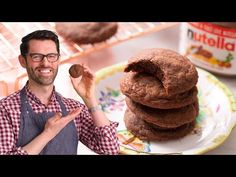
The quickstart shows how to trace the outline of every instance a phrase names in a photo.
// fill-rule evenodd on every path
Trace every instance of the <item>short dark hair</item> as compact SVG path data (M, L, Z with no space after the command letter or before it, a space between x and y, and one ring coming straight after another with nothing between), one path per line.
M29 41L33 39L44 40L51 40L55 42L58 54L59 52L60 54L59 41L58 36L54 32L47 30L38 30L36 31L35 31L29 34L22 38L21 42L22 42L20 46L20 51L22 56L26 57L27 52L28 54L29 46Z

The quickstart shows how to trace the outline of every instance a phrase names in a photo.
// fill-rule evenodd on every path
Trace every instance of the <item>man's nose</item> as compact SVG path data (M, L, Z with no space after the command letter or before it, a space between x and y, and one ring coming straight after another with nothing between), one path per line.
M43 58L41 62L42 65L45 66L51 65L51 64L48 60L47 56L43 56Z

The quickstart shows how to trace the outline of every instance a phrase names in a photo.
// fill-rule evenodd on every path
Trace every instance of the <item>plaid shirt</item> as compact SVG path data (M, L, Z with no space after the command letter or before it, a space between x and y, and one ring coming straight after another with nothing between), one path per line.
M88 147L94 151L99 154L118 154L119 148L118 139L116 135L116 128L119 124L116 122L111 122L109 126L100 127L96 127L94 124L90 114L88 111L87 107L79 102L72 99L62 97L62 100L68 112L78 107L82 107L83 108L81 112L78 117L76 117L74 121L77 129L79 140ZM20 116L21 112L20 107L21 104L20 99L20 91L18 91L1 100L0 101L0 154L19 155L25 155L28 153L20 147L16 147L18 139L20 126ZM61 112L61 109L59 103L56 99L56 92L54 87L49 104L47 106L41 103L41 101L28 89L26 84L27 97L32 108L35 113L50 112Z

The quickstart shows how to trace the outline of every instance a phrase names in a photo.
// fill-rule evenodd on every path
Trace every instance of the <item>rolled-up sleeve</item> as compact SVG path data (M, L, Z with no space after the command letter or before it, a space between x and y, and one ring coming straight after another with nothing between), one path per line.
M94 124L90 114L85 106L81 114L80 115L79 121L77 121L79 129L79 140L88 147L95 152L99 154L114 155L119 154L120 149L118 141L117 132L118 123L110 121L110 125L108 125L101 127L96 127Z
M103 154L109 154L114 155L119 153L119 145L118 141L117 132L116 130L118 126L118 123L116 122L111 122L110 125L109 125L102 127L95 127L94 132L97 136L96 136L100 143L99 142L101 151L102 149Z
M3 106L0 105L0 155L27 155L27 152L20 147L16 147L16 139L14 135L12 125L10 119L7 115L7 113Z

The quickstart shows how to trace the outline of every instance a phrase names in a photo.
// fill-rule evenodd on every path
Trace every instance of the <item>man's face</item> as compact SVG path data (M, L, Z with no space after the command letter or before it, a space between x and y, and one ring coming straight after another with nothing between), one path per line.
M30 80L32 80L37 83L45 86L53 84L54 81L58 71L58 66L59 60L58 60L54 62L49 62L47 58L45 56L42 61L33 61L32 57L28 54L33 54L37 53L38 54L42 54L46 55L52 53L58 53L56 48L56 44L51 40L32 40L30 41L29 42L29 51L27 56L26 57L27 61L26 66L27 72Z

